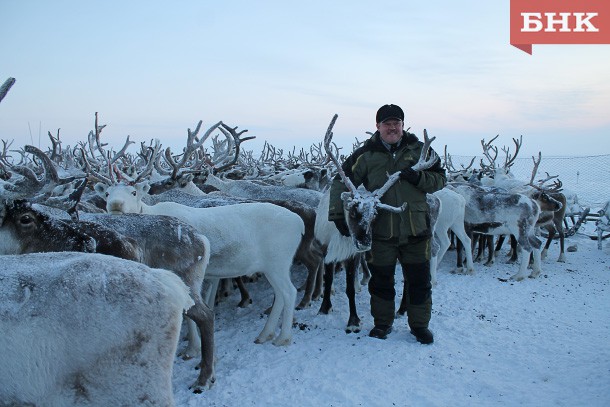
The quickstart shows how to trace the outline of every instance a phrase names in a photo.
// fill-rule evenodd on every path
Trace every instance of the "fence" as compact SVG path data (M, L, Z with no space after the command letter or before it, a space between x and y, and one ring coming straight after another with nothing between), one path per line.
M552 157L543 157L539 166L536 180L545 177L545 173L552 175L558 175L563 184L563 189L577 193L580 205L590 207L592 212L598 212L610 198L610 155L592 156ZM527 182L530 180L533 167L533 159L517 158L512 166L511 171L517 179L521 179ZM452 156L452 161L455 168L459 169L462 165L467 166L474 156ZM473 166L477 167L483 157L478 155Z

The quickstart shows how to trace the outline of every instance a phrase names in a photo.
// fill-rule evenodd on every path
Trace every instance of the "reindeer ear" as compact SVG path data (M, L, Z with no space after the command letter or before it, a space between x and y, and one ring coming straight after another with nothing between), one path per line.
M148 182L144 181L145 182L138 183L134 185L134 186L138 192L142 195L146 195L150 189L150 185Z
M95 184L94 189L97 194L105 198L105 192L107 191L108 187L105 183L99 182Z
M188 173L190 174L186 174L184 178L187 183L194 180L195 177L194 176L192 173Z

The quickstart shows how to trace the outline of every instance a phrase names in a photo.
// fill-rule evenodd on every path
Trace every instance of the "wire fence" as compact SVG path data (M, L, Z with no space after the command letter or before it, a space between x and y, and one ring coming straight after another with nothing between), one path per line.
M535 180L545 178L546 172L550 175L558 175L558 179L563 183L563 188L565 192L571 191L577 194L579 203L583 206L591 207L591 212L598 212L610 198L610 154L608 155L560 157L542 157ZM526 183L530 180L534 164L532 158L517 158L514 162L511 171L517 179L523 179ZM460 169L461 165L468 166L474 156L452 156L452 161L455 168ZM477 156L472 167L477 167L483 157Z

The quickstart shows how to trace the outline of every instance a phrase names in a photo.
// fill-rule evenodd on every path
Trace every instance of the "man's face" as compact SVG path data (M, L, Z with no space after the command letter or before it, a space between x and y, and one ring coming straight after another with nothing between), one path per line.
M403 121L396 119L389 119L385 121L377 124L377 128L383 141L389 144L393 144L397 143L400 139L402 135L404 125Z

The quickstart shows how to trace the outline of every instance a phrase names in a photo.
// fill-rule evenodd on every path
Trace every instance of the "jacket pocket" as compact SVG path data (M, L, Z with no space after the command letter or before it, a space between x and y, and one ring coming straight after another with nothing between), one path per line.
M416 202L408 205L407 209L402 216L403 220L403 224L410 236L427 237L431 236L430 217L429 209L427 203L423 202Z

